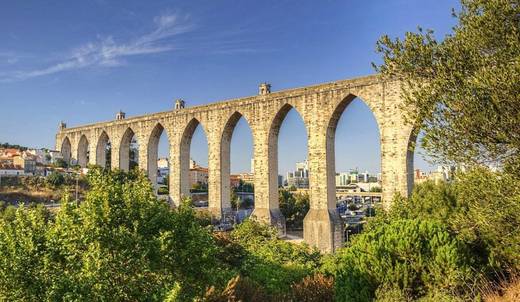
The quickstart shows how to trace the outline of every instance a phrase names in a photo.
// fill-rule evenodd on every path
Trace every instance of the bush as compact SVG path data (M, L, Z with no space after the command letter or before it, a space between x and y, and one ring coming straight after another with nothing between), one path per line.
M157 191L157 194L160 195L165 195L169 194L169 189L166 187L159 187Z
M199 210L195 210L195 217L198 223L203 227L209 226L212 225L212 219L213 217L210 211L203 209L197 209Z
M470 275L470 267L471 263L463 244L450 234L444 225L434 220L404 219L398 219L386 224L379 224L363 234L355 236L350 246L337 253L336 260L337 266L335 270L336 280L336 297L338 301L372 301L375 297L375 293L380 287L396 289L405 297L419 298L429 292L440 290L459 292Z
M64 184L65 182L65 178L61 173L53 172L47 176L46 180L48 184L54 187L58 187Z
M327 277L319 273L318 273L311 276L307 276L301 281L292 285L291 288L291 296L293 301L310 302L321 302L334 301L334 279L331 277Z
M57 167L66 168L70 165L64 160L59 158L57 160L56 158L55 165Z
M46 234L48 229L45 213L39 208L35 208L27 209L22 206L15 210L14 217L0 219L0 300L5 301L41 301L46 295L47 288L51 285L45 269L46 264L47 248Z
M485 168L476 168L464 173L459 173L454 183L444 183L436 184L429 182L416 186L410 198L397 198L387 218L389 220L399 218L435 219L448 226L451 233L456 235L461 241L468 245L474 256L479 263L475 269L479 272L483 272L490 276L496 273L502 274L511 269L520 270L520 227L520 180L508 174L493 172Z
M166 203L157 200L147 176L139 172L103 171L94 168L88 175L91 188L80 205L71 202L65 196L54 221L50 223L48 215L41 206L30 208L19 207L13 219L0 218L0 300L21 301L95 300L158 301L175 294L176 299L185 301L204 294L206 287L213 285L223 286L232 275L216 259L218 248L210 232L199 225L191 208L184 204L172 212Z
M245 254L244 259L239 269L241 274L264 286L267 293L272 294L288 293L292 284L299 281L318 270L321 260L321 254L315 249L311 248L306 245L297 245L278 239L277 238L277 229L252 220L247 220L238 226L231 234L232 239L244 248Z
M238 302L245 301L256 302L260 302L275 301L270 297L262 290L262 286L247 278L242 277L238 275L230 280L225 288L219 293L215 288L216 287L211 287L206 293L203 301L208 302Z
M281 211L285 218L287 227L291 229L303 229L303 220L310 208L309 195L307 194L295 194L289 191L284 189L279 189L279 206Z

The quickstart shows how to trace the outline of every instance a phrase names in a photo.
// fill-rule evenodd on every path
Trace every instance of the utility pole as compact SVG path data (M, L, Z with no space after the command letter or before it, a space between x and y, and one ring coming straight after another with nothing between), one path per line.
M76 190L75 195L76 199L76 203L78 203L78 195L79 179L79 171L76 175Z

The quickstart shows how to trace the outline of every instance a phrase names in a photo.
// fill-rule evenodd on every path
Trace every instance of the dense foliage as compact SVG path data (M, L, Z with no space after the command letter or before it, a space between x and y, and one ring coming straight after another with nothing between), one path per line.
M405 38L392 40L387 36L382 37L378 43L378 49L383 55L384 63L377 69L386 76L399 78L403 80L402 90L405 101L404 109L408 111L408 116L411 121L420 121L417 130L424 130L423 147L436 159L442 161L472 163L494 163L502 165L510 172L520 175L520 76L520 5L518 0L461 0L462 6L460 12L453 14L458 20L453 33L448 35L441 41L436 40L432 31L413 33L406 33Z
M399 198L395 200L395 205L385 219L406 218L412 219L416 218L421 219L433 218L448 226L458 238L469 245L476 259L482 264L481 268L486 275L512 268L520 268L520 195L520 181L507 173L492 172L488 169L482 168L477 168L467 173L459 173L456 182L449 184L444 183L436 185L432 183L426 183L416 187L411 197L407 199Z
M53 215L40 206L22 207L0 205L0 300L29 301L81 300L152 301L245 301L247 296L252 301L330 301L334 295L337 301L409 301L417 299L436 301L466 300L476 296L479 284L507 277L520 268L520 185L515 177L481 168L458 174L455 182L435 184L428 182L416 186L410 198L396 197L392 208L369 219L364 232L354 236L347 246L335 254L325 256L304 244L296 245L277 238L277 230L254 220L247 220L230 233L214 233L211 228L211 217L202 211L193 211L188 200L174 210L156 198L151 185L144 174L134 171L127 173L93 169L88 176L90 188L83 203L77 204L65 198L58 213Z
M377 216L370 219L363 233L354 237L348 246L326 260L321 270L336 277L336 295L338 301L412 301L420 298L435 301L471 300L479 295L479 288L484 288L504 278L514 277L520 269L520 182L508 173L497 173L483 167L455 175L456 181L449 183L439 183L427 182L416 186L410 198L396 197L389 212L379 212Z
M51 174L47 176L46 181L51 185L55 187L58 187L64 184L65 182L65 178L61 173L53 172Z
M208 283L215 283L216 276L208 270L218 267L215 257L216 250L211 234L197 224L192 211L183 207L172 213L167 205L157 200L146 177L139 173L104 172L94 169L89 176L91 188L82 204L78 205L65 198L62 202L61 209L53 219L49 219L41 208L31 209L19 207L13 220L0 219L0 294L1 300L30 301L83 300L111 300L115 301L160 300L177 286L177 297L189 297L203 293Z
M303 282L303 278L313 275L319 269L321 254L309 247L290 244L277 238L275 230L258 222L248 221L236 228L230 236L214 232L203 225L208 225L207 217L191 209L189 200L173 211L166 203L157 199L146 176L138 171L125 172L91 169L88 178L90 188L83 202L78 204L65 197L57 214L53 215L42 207L17 207L1 205L0 226L0 300L19 301L48 301L65 300L98 301L187 301L204 298L208 291L225 294L228 287L234 288L244 280L256 285L267 299L257 301L289 301L292 296L292 286ZM308 281L297 286L298 291L317 282Z
M309 196L308 194L296 194L284 189L279 189L279 204L280 210L284 216L286 220L286 224L288 229L303 229L303 221L305 216L309 210L310 207Z
M417 298L431 291L442 290L458 293L470 276L470 262L466 259L464 247L455 237L451 236L447 229L439 222L432 220L406 219L392 220L389 224L381 224L362 234L355 237L350 247L337 254L336 271L336 289L339 301L371 301L375 296L377 290L399 289L405 297Z

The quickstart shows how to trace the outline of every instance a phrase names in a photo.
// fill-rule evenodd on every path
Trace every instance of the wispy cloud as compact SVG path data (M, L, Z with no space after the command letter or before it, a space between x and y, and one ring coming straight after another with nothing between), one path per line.
M1 52L0 50L0 64L14 64L18 62L20 58L20 56L13 52Z
M11 81L18 81L66 71L91 67L110 67L119 66L125 63L124 57L158 53L171 51L175 50L175 46L172 40L173 37L190 31L194 28L189 22L188 17L175 14L164 14L154 18L155 29L147 34L142 35L124 43L117 42L111 35L107 37L94 42L90 42L72 50L70 54L64 58L47 67L29 70L19 70L8 73L0 74L0 81L8 82ZM9 57L5 56L7 61L16 59L14 57ZM0 59L4 57L0 52Z

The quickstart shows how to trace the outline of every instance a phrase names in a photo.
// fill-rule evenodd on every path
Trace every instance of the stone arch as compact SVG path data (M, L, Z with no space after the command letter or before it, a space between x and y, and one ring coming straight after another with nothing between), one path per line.
M123 170L124 171L129 171L130 167L130 146L133 136L134 138L135 133L132 129L131 127L128 127L123 134L119 145L119 169Z
M149 136L147 147L148 148L147 153L147 170L148 176L154 187L157 185L158 160L159 144L161 135L165 131L165 127L159 122L154 127L151 132ZM169 137L167 137L167 138L169 142Z
M61 153L65 162L68 164L72 163L71 162L71 158L72 152L70 140L68 137L65 137L62 142L61 147Z
M98 141L96 147L96 165L98 165L102 167L103 168L110 168L110 165L107 165L107 161L111 162L111 158L108 158L107 157L107 149L111 147L110 145L111 145L110 139L108 135L105 131L102 131L101 135L99 136ZM109 154L108 153L109 157L111 157L111 154Z
M306 122L302 114L298 111L296 107L288 103L284 103L278 110L270 123L268 135L268 153L267 157L268 165L268 186L270 206L275 212L279 212L278 176L278 140L280 129L285 118L290 110L293 109L298 113L304 124L307 138L307 145L309 133ZM284 219L281 213L277 213L281 224ZM283 221L283 228L285 233L285 224Z
M180 152L180 160L179 175L178 175L180 182L180 192L181 197L190 195L190 177L189 173L190 159L190 150L192 138L197 127L197 126L201 125L204 134L208 139L206 130L203 124L196 118L192 118L187 124L182 133L179 152Z
M380 122L373 107L365 100L358 96L353 94L350 94L345 97L337 104L328 121L326 132L326 153L327 161L326 159L327 167L327 193L329 202L330 202L336 199L336 188L335 175L336 171L335 154L335 139L338 123L343 113L352 102L356 98L362 101L370 110L375 119L378 128L378 132L380 139L380 151L382 149L382 145L381 141L382 135ZM382 156L380 156L380 166L382 169Z
M78 165L83 168L86 168L89 161L89 142L86 136L83 133L80 138L77 149L77 155Z
M220 170L221 196L221 206L224 211L231 209L230 197L231 193L231 185L230 181L231 171L231 140L236 126L240 119L244 118L249 128L251 129L249 122L243 114L235 110L230 116L224 126L221 137L220 146L220 157L221 163L220 167L221 171Z

